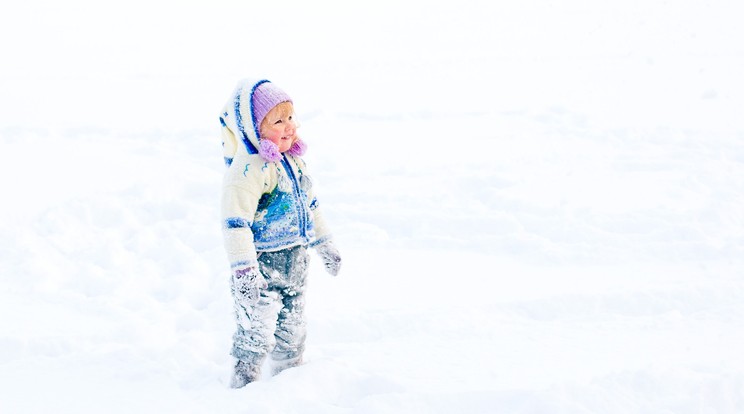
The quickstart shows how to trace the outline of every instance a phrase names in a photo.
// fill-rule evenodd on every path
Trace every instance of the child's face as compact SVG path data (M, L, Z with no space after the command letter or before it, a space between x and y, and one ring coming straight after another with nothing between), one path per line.
M260 133L261 139L268 139L279 147L279 151L282 153L288 150L294 142L296 138L296 131L297 125L294 119L294 113L292 104L288 102L283 102L271 109L265 117L260 126Z

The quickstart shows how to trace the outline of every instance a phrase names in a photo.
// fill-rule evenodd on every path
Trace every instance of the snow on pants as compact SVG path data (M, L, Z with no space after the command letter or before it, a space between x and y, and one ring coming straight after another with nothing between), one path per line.
M258 253L259 269L268 284L267 289L261 291L258 303L251 307L246 307L233 286L232 291L235 303L235 310L237 322L237 329L233 337L233 347L231 355L249 365L254 372L259 372L267 354L271 355L274 374L301 363L306 335L306 324L304 318L304 295L308 270L308 257L307 248L302 245L278 251Z

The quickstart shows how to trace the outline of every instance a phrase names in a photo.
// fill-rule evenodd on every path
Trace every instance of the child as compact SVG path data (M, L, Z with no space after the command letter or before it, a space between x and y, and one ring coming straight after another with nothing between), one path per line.
M306 151L306 145L297 135L292 101L286 93L268 81L244 81L240 82L221 115L223 146L227 170L223 181L222 212L225 246L231 268L231 290L234 300L237 328L233 338L232 355L237 359L230 387L239 388L260 378L262 365L267 355L271 355L274 375L286 369L301 364L305 338L304 301L308 261L307 249L314 246L330 275L337 275L341 261L339 253L332 243L329 231L322 217L305 164L300 157Z

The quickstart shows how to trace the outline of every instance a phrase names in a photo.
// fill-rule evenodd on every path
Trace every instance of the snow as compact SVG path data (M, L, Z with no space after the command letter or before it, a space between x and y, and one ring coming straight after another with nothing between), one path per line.
M0 215L0 413L177 412L210 413L744 413L744 196L744 53L739 3L726 1L560 2L540 0L503 4L482 1L341 3L319 2L246 3L223 0L210 5L132 2L116 7L81 1L14 3L0 18L4 62L0 78L0 171L4 195ZM306 159L345 262L338 278L326 275L318 257L312 256L308 304L307 364L237 390L229 389L231 337L234 325L218 212L223 167L217 113L239 78L263 74L294 96L308 150Z

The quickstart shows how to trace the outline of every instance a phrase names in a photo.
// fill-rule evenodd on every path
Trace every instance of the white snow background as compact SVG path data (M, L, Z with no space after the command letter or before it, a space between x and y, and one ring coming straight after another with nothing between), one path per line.
M744 413L744 48L743 5L735 1L438 1L284 2L10 2L0 14L0 183L0 413ZM341 275L332 279L313 256L307 310L309 333L305 365L237 390L229 389L231 337L234 327L218 205L223 167L218 114L240 77L268 77L293 96L309 150L306 158L344 260Z

